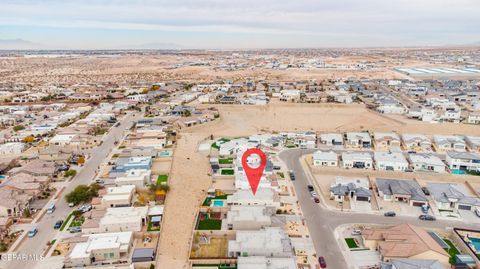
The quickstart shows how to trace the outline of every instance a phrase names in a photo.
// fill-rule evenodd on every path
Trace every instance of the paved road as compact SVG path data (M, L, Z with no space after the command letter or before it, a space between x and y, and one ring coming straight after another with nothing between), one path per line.
M472 225L464 223L460 221L448 220L438 220L434 222L419 221L417 217L400 216L393 218L384 217L381 215L360 213L344 212L328 209L323 205L314 203L308 191L307 186L309 184L313 185L307 177L299 160L302 155L311 153L316 150L306 149L294 149L281 152L279 156L282 161L287 165L288 169L293 170L296 176L296 180L293 183L308 227L318 256L324 256L329 268L342 269L351 268L351 264L347 265L334 233L335 228L343 224L356 223L360 224L364 223L381 224L396 224L409 223L419 226L426 226L432 228L459 227L472 229L479 225Z
M131 127L133 122L141 117L142 113L137 112L134 116L129 112L120 122L122 123L117 127L112 127L101 145L93 151L90 158L76 176L68 184L55 203L56 209L53 214L45 214L39 222L31 226L36 226L39 231L35 237L31 238L26 238L17 249L16 253L30 255L34 254L40 256L45 248L48 241L53 240L59 231L52 228L57 220L64 219L72 210L65 201L64 197L77 186L81 184L90 184L95 175L97 167L104 161L114 147L115 140L121 140L124 131ZM2 261L2 268L8 269L31 268L35 266L36 261L12 261L8 262Z

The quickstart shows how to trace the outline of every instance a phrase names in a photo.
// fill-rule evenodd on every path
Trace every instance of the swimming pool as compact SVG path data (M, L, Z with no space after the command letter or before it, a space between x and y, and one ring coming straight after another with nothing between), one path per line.
M216 207L223 207L224 203L224 201L222 200L213 200L212 205Z
M475 249L476 253L480 253L480 238L470 237L469 238L471 245L473 245L474 249Z
M466 173L465 171L461 170L451 170L451 173L455 175L465 175Z
M172 156L172 152L166 151L162 151L164 152L160 152L159 155L161 157L165 157Z

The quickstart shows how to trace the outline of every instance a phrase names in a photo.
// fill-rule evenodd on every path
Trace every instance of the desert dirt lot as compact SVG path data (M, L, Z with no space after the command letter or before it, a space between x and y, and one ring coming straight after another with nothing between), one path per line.
M335 131L339 132L360 130L381 131L396 131L400 133L451 134L478 134L478 126L455 124L430 124L417 121L392 119L368 110L362 105L306 104L279 103L274 101L267 106L241 106L237 105L217 106L221 115L220 119L203 125L181 130L174 157L171 175L169 182L171 189L167 196L165 216L158 253L158 268L188 268L189 242L192 232L195 216L199 205L211 183L207 157L197 152L198 144L212 134L217 137L249 135L263 131L304 131L308 130L325 131Z

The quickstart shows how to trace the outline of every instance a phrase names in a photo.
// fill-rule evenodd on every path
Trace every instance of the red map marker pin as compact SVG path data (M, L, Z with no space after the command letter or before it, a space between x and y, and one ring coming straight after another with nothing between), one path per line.
M244 153L242 157L242 165L245 172L251 188L254 196L256 192L267 161L267 159L265 153L261 150L257 148L251 148L244 152ZM247 162L247 158L251 155L255 155L254 154L258 155L260 158L260 163L259 167L255 168L250 167Z

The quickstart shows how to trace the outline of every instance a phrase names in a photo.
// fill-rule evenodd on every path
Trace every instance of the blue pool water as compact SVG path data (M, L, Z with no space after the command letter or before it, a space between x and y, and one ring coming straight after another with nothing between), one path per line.
M213 206L219 207L223 207L224 203L224 201L220 200L214 200L213 202Z
M478 254L479 251L480 253L480 238L469 237L469 238L471 242L471 243L474 247Z
M452 170L451 173L457 175L464 175L467 173L465 171L459 170Z
M173 155L170 153L172 152L165 151L161 152L160 152L159 156L164 157Z
M0 175L0 180L2 180L6 178L6 176L4 175Z

